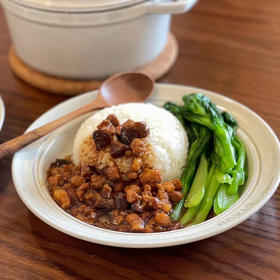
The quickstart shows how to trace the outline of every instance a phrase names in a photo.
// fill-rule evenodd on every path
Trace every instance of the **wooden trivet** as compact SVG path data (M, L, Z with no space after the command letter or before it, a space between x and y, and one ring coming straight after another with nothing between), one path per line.
M21 60L17 55L13 46L11 46L9 52L9 62L12 69L15 75L16 76L30 85L39 89L49 92L57 94L74 95L92 90L99 88L99 87L103 80L79 80L65 79L47 75L39 72L30 67L23 62ZM168 36L168 40L166 45L164 49L160 55L148 64L140 69L138 69L135 71L144 73L148 75L155 80L161 77L168 72L175 62L177 57L178 51L178 45L176 39L173 34L170 33Z

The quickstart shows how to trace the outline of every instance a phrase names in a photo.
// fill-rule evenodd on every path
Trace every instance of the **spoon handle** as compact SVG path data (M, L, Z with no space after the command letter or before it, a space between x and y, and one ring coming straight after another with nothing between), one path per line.
M21 135L0 145L0 159L12 154L21 148L42 137L59 127L72 120L78 117L95 109L100 109L108 106L99 94L95 101L78 109L63 116L49 123L31 131L27 133Z

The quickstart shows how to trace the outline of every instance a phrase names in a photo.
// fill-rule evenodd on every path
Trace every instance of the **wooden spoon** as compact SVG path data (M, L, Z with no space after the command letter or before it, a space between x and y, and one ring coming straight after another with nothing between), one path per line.
M144 102L149 97L153 90L154 84L152 80L146 75L139 73L135 73L124 73L115 75L104 81L96 98L93 102L82 107L72 112L49 123L31 131L6 142L0 145L0 159L15 152L25 146L70 121L80 116L93 110L129 102Z

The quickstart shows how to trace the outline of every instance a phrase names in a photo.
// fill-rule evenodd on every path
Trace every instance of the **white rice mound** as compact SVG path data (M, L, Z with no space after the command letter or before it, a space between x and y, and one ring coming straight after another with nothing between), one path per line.
M120 122L121 124L130 119L134 121L144 121L148 126L150 130L150 135L146 138L151 146L153 156L151 160L151 166L162 171L162 181L172 180L180 177L186 162L188 150L188 138L184 128L176 117L164 109L151 104L137 103L128 103L120 105L114 106L98 111L82 123L75 137L73 148L73 160L75 165L80 165L80 149L83 142L89 136L97 129L97 125L110 114L115 114Z

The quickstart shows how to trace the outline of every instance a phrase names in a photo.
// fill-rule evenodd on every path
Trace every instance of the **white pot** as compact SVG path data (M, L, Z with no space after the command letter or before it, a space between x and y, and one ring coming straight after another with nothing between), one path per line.
M17 53L24 62L33 68L50 75L78 79L104 78L118 72L132 71L146 64L158 56L165 46L169 30L171 14L186 12L195 4L196 0L178 0L170 2L139 0L21 0L1 0L3 5L13 43Z

